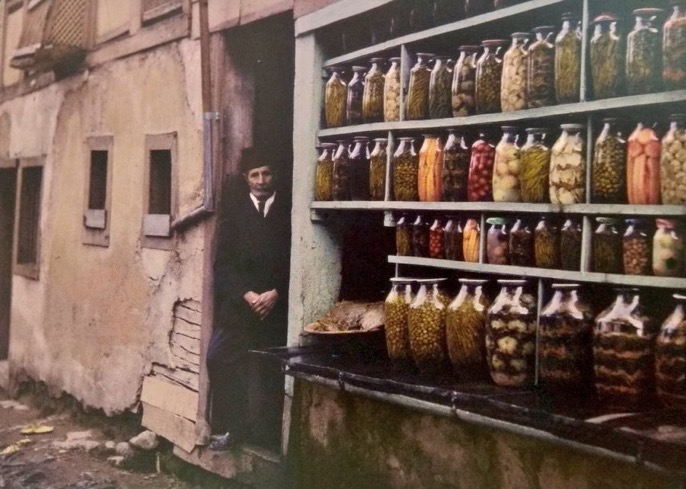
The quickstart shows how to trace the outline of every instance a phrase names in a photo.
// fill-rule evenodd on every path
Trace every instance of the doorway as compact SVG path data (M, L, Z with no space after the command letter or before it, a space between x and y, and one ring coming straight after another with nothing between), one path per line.
M12 284L12 265L16 190L17 172L15 168L0 169L0 361L7 360L9 351L10 319Z

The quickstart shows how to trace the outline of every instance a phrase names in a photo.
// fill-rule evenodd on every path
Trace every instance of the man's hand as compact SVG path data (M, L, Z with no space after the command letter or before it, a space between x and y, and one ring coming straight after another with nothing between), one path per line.
M250 307L258 316L262 320L267 317L277 302L279 297L276 288L261 294L258 294L252 291L247 292L244 296L244 298Z

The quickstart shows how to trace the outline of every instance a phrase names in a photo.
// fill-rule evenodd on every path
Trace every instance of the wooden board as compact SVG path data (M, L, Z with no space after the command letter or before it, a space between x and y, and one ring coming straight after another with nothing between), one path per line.
M155 376L146 376L144 380L141 395L141 401L192 421L195 421L197 413L198 393Z
M191 452L195 446L195 424L191 421L149 404L143 402L143 410L142 425L162 437L173 443L187 452Z
M184 368L180 365L176 366L179 368L171 368L162 365L154 364L152 368L152 373L156 376L162 377L167 381L173 384L177 384L198 393L199 387L199 373Z

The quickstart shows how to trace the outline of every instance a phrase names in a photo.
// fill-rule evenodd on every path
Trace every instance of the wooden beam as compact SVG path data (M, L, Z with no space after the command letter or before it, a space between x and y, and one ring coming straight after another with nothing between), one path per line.
M189 420L149 404L143 402L143 410L142 425L162 437L170 441L187 452L191 452L195 446L195 424Z
M141 395L141 401L161 409L185 418L192 421L196 420L196 411L198 399L198 394L186 388L173 384L155 376L146 376L144 380Z

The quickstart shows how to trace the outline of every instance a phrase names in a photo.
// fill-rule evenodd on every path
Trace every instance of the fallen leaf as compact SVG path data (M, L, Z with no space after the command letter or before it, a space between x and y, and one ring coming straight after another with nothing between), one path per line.
M11 455L16 453L22 450L25 446L29 445L34 442L27 438L26 438L6 447L1 451L0 450L0 455Z
M21 433L26 435L35 434L42 434L49 433L53 432L54 428L52 426L42 425L28 425L21 430Z

